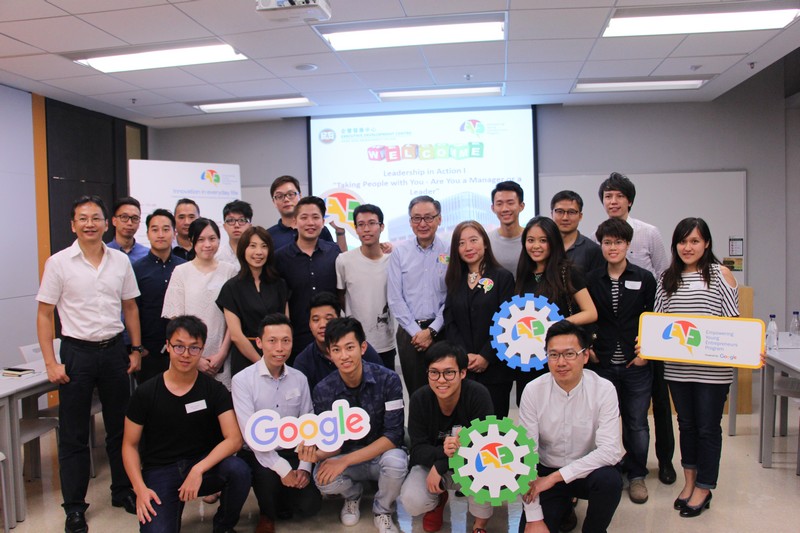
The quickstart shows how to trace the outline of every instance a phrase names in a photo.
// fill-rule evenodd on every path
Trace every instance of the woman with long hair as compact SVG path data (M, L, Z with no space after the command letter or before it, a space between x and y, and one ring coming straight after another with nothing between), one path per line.
M488 236L484 228L477 221L466 221L458 224L452 234L449 263L445 276L447 292L444 310L444 333L448 340L464 348L469 357L468 376L486 386L491 396L496 416L501 418L507 416L509 408L509 397L513 382L513 373L497 356L491 342L490 330L494 314L499 310L501 304L513 296L514 282L512 274L498 264L493 254Z
M277 312L287 314L288 288L285 282L279 275L275 267L273 240L267 230L259 226L254 226L243 232L237 247L237 257L240 267L238 275L224 283L216 303L223 311L233 345L231 351L231 368L233 376L262 357L255 344L255 339L258 335L258 326L265 315Z
M711 490L716 488L722 444L721 420L724 406L733 376L733 368L699 365L665 361L664 375L670 390L677 414L680 437L681 461L684 471L685 483L673 506L684 518L697 516L710 506ZM723 317L739 316L737 283L729 269L720 265L712 250L712 236L704 219L691 217L680 221L674 230L671 246L672 257L670 265L657 280L655 311L663 313L685 313Z
M222 312L215 303L223 284L237 273L232 264L217 261L215 257L220 245L220 232L216 222L206 218L198 218L192 222L189 228L189 235L195 256L190 262L177 266L172 275L165 295L162 316L169 319L182 315L194 315L201 319L208 327L208 335L198 369L221 382L230 390L231 384L230 366L228 357L231 340Z
M597 311L586 286L582 272L567 259L561 235L555 222L548 217L536 216L528 222L522 234L522 243L523 247L517 267L515 293L520 295L528 293L546 297L550 301L558 306L560 314L566 319L576 325L585 325L593 323L597 320ZM541 371L532 371L518 374L516 395L518 404L526 384L547 371L546 365Z

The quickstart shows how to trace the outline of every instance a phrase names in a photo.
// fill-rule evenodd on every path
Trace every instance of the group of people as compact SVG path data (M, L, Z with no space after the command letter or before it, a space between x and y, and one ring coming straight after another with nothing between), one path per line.
M521 226L524 192L517 182L498 182L490 197L500 227L488 233L478 221L462 221L453 230L449 246L438 236L442 205L430 196L412 198L408 208L413 240L382 244L383 211L373 204L358 205L352 217L361 246L348 251L343 229L332 223L336 239L325 226L326 202L314 196L303 197L295 177L279 176L269 189L281 220L268 229L252 225L253 207L238 199L222 210L227 243L221 244L219 227L190 199L180 199L173 211L158 208L144 218L150 249L134 241L142 216L139 202L129 197L118 200L109 214L101 198L89 196L74 201L70 222L77 241L48 260L38 295L37 331L49 379L60 386L59 460L66 533L88 532L85 497L89 479L89 408L95 387L102 403L111 476L111 504L138 516L142 532L178 532L184 503L198 497L220 505L213 519L214 532L232 531L252 486L260 510L257 533L272 533L277 520L316 514L323 494L342 496L341 523L358 524L364 481L377 480L372 522L381 533L397 531L392 518L397 501L431 533L441 529L449 490L456 489L448 461L459 449L458 430L477 418L508 416L514 383L520 423L534 440L540 459L537 478L525 495L520 531L564 531L576 527L573 498L589 500L583 532L606 531L620 501L625 474L633 503L647 502L648 408L652 400L660 481L674 484L671 392L678 416L684 485L674 504L683 517L697 516L708 507L717 478L721 449L721 417L733 370L639 358L636 331L640 314L647 311L738 316L736 281L714 256L709 228L700 218L682 219L673 233L670 261L657 228L629 216L637 192L629 178L615 172L598 187L608 217L589 238L578 231L584 200L573 191L560 191L551 201L551 217L538 216ZM269 408L283 417L325 412L339 398L365 410L370 418L370 433L330 453L309 445L264 452L248 448L242 437L251 414ZM503 303L522 293L546 297L565 318L548 329L545 340L547 367L524 373L504 365L492 348L491 319ZM469 499L475 532L483 533L492 515L492 506ZM57 308L62 341L59 361L52 349ZM103 244L109 216L116 232L113 241ZM139 384L131 395L130 374ZM394 372L397 356L403 378ZM407 418L403 384L409 397Z

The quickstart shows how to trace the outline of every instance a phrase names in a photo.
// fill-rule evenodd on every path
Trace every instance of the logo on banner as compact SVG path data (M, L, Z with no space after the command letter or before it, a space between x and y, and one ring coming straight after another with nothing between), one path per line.
M217 185L221 182L221 178L218 172L212 169L208 169L201 173L201 181L207 181L212 184Z
M677 339L680 345L685 347L691 354L693 348L699 347L701 342L701 334L696 325L691 322L683 320L678 320L667 325L662 334L662 339L666 340Z
M333 402L331 410L318 414L309 413L298 417L281 417L279 413L268 409L259 410L251 415L246 424L243 437L253 451L270 451L276 449L292 449L302 442L308 445L316 445L321 451L334 451L340 448L346 440L359 440L370 432L369 414L360 407L351 407L347 401L341 399Z
M318 137L320 142L324 144L330 144L334 142L336 138L336 132L333 130L328 128L320 131Z
M479 120L471 119L462 123L459 129L459 131L475 134L480 134L485 133L485 127Z
M501 304L499 311L494 314L490 334L493 338L492 345L500 359L512 368L518 368L526 372L543 369L547 359L545 348L544 336L548 328L554 323L563 319L558 306L544 297L531 294L521 295Z
M354 192L347 189L332 189L320 195L324 199L326 206L326 221L332 221L347 230L355 236L355 231L354 210L360 205L364 203L363 199Z
M538 454L533 452L535 442L527 436L523 427L515 425L510 418L498 419L492 415L483 420L472 420L471 425L460 430L459 435L460 446L457 453L449 459L449 465L453 470L453 480L460 485L461 492L468 496L472 496L477 503L489 503L493 506L501 506L505 502L515 501L518 497L528 491L529 483L537 478Z

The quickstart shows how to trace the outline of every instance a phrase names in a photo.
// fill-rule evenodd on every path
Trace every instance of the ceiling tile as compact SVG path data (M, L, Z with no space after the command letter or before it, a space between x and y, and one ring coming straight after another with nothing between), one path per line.
M76 63L60 56L41 54L43 55L24 56L0 59L0 68L19 75L38 80L59 78L66 77L86 76L98 74L96 70Z
M614 6L617 1L613 0L524 0L510 0L510 7L512 10L533 9L541 9L557 7L564 8L606 7Z
M193 1L175 4L175 7L185 13L200 24L208 28L213 28L215 34L220 35L259 31L285 26L271 21L266 17L255 10L255 1L243 0L234 1L206 0Z
M317 76L295 77L287 77L283 80L292 86L297 90L301 92L318 90L321 86L328 90L338 90L357 89L364 88L363 82L354 75L349 74L338 74Z
M517 40L508 42L508 63L523 62L568 61L583 61L591 51L594 43L594 39L550 39L546 40Z
M6 36L0 34L0 57L6 57L22 55L29 55L41 53L44 51L42 50Z
M474 83L499 82L505 81L505 68L504 64L498 64L494 65L480 65L462 66L430 68L431 72L437 85L469 84ZM465 78L468 74L469 79Z
M610 38L599 38L589 57L590 60L642 59L666 57L685 39L685 35L671 35L665 36L618 37Z
M104 94L95 96L96 99L115 105L132 109L135 109L140 106L146 106L173 102L168 98L149 91L141 90L136 91L128 91L110 94Z
M131 110L153 118L166 117L175 117L191 115L199 115L204 113L191 106L180 103L168 103L166 104L143 106L131 106L127 108Z
M403 47L368 50L347 51L338 53L339 58L354 71L358 72L362 71L417 68L424 68L426 63L420 47Z
M136 87L117 79L104 75L86 76L54 79L43 81L47 84L84 95L97 95L107 93L114 93L132 90L136 89Z
M778 34L778 30L704 34L689 35L672 53L670 57L703 56L737 54L749 54Z
M425 69L405 69L403 70L387 70L367 72L359 72L355 74L361 79L365 86L375 89L380 88L395 88L418 87L433 85L434 81L429 70Z
M697 56L686 58L669 58L663 61L661 65L653 72L654 76L702 75L717 74L724 72L746 57L746 55L731 55L729 56L715 56L705 57Z
M581 62L537 62L535 63L514 63L508 65L507 80L511 81L576 78L584 64Z
M311 28L304 26L297 27L239 34L226 36L224 40L230 44L241 53L252 59L331 52L331 50L323 40Z
M427 0L402 0L402 4L408 16L418 16L435 15L451 13L462 13L496 11L505 11L507 8L507 0L439 0L435 1Z
M170 88L154 89L153 92L166 98L172 101L185 102L199 102L215 100L224 100L234 98L234 95L215 86L209 85L194 86Z
M569 79L565 80L551 80L529 81L515 81L506 83L506 96L532 95L541 94L559 94L568 93L573 86L574 80Z
M347 72L348 68L341 62L335 53L329 52L322 54L316 54L302 55L279 58L267 58L258 60L258 63L267 69L275 75L280 77L333 74ZM300 64L313 64L318 67L316 70L304 71L294 68Z
M0 22L22 20L64 16L68 13L43 0L2 0L0 3Z
M401 4L400 0L386 0L362 2L344 1L339 0L332 2L332 18L328 22L333 23L346 21L387 19L404 17L406 14Z
M217 83L216 85L223 90L239 97L245 98L280 95L297 94L295 89L283 81L278 79L261 80L227 83Z
M228 62L189 66L181 67L181 69L209 83L213 83L219 80L224 80L230 82L274 78L275 76L255 61L250 60L246 61L232 61Z
M653 71L660 63L661 59L648 59L646 60L608 61L590 61L586 63L580 73L580 78L600 78L631 77L646 76L651 75Z
M158 6L80 15L81 19L129 43L136 44L145 44L171 41L208 38L211 33L173 6Z
M150 89L168 87L190 86L199 84L201 80L198 78L176 67L115 73L114 72L113 76L141 88Z
M77 14L98 12L141 7L168 4L167 0L48 0L49 3L59 7L70 13Z
M584 9L558 9L522 10L514 12L514 17L509 23L508 35L511 40L530 39L596 38L601 35L611 10L599 8L586 8Z
M379 100L373 93L365 89L363 90L331 91L319 92L310 92L303 94L311 101L318 105L336 105L359 104L370 104L379 102Z
M125 45L125 42L75 17L57 17L15 22L0 23L0 33L4 34L31 45L52 52L65 52L107 48Z
M506 42L488 42L486 43L475 43L453 44L434 45L421 47L429 67L435 67L453 65L488 64L505 62Z

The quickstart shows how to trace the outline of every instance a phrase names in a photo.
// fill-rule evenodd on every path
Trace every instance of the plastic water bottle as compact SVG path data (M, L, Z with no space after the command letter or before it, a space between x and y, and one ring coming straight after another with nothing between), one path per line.
M769 316L770 320L766 331L766 343L768 352L773 352L777 351L778 347L778 327L776 321L776 314L770 314Z
M789 328L789 346L796 348L800 348L800 311L793 311L793 316Z

